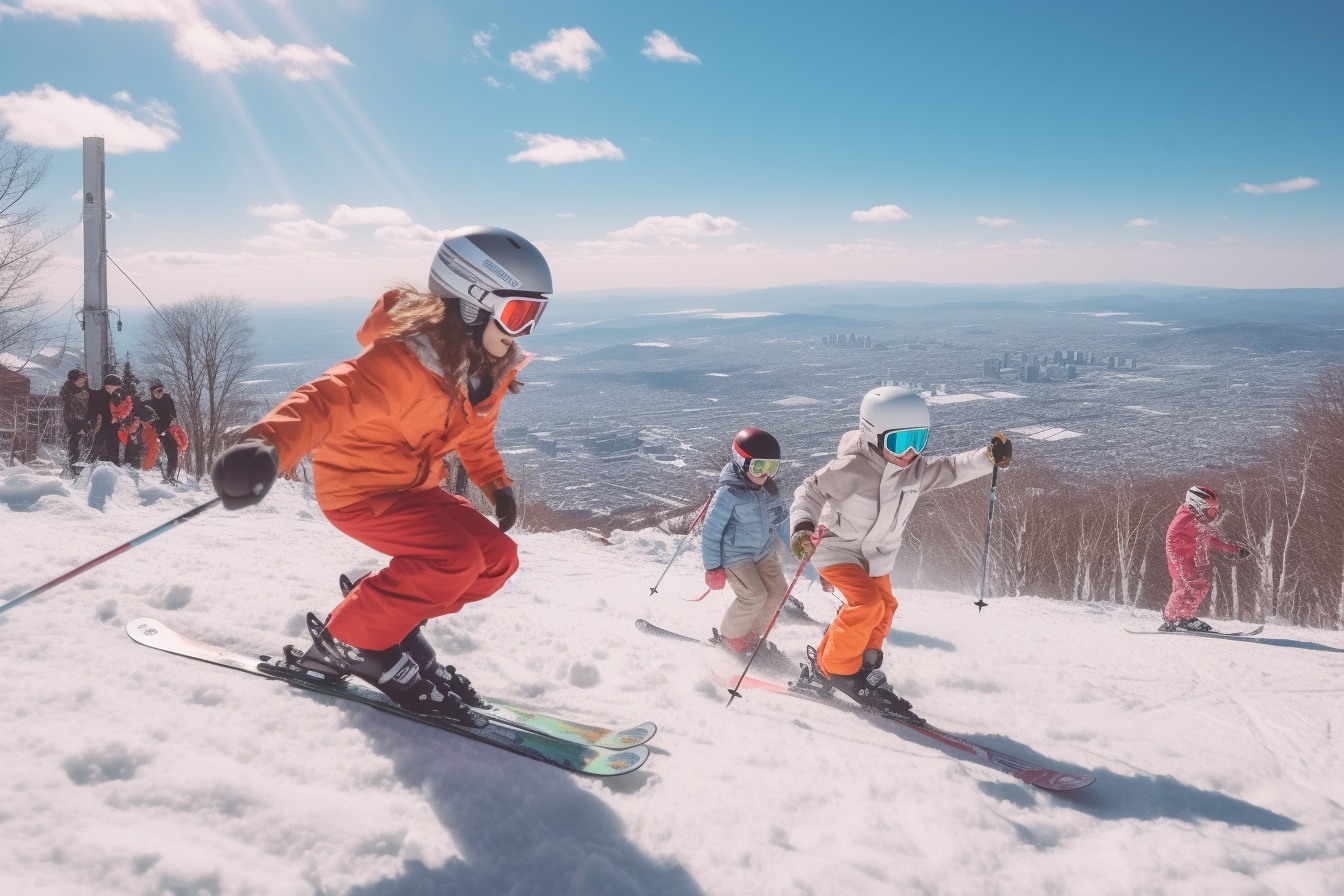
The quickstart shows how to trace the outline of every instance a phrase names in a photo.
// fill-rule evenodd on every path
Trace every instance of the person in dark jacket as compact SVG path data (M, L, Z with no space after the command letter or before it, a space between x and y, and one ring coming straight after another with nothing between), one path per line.
M68 438L67 447L67 466L73 472L77 472L74 464L82 458L80 454L82 435L89 427L89 401L90 393L87 374L80 369L72 369L67 376L67 382L61 386L60 395Z
M90 392L88 400L88 423L93 431L91 452L93 460L104 460L118 465L120 455L116 409L124 403L124 397L120 393L123 381L115 374L109 374L103 378L103 384L100 390Z
M170 427L177 422L177 414L174 401L171 395L167 393L162 382L155 380L150 383L150 397L147 403L157 415L157 420L154 426L166 458L165 481L171 481L176 479L179 451L175 436L170 431Z
M157 436L157 414L140 394L131 395L131 412L125 417L121 419L119 439L125 447L122 464L133 469L152 470L159 451L159 440Z

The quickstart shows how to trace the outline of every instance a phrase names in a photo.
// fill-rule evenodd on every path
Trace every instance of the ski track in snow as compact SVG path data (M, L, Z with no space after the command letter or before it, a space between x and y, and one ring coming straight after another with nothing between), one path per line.
M1334 733L1344 721L1344 634L1270 625L1258 642L1134 637L1123 629L1157 624L1156 614L1099 604L998 597L980 614L967 594L902 589L886 667L897 689L938 727L1062 770L1095 773L1097 783L1071 794L1049 794L862 717L780 695L750 691L730 708L710 674L735 675L741 665L710 648L645 637L632 627L638 616L693 636L707 635L726 607L725 591L693 604L680 597L704 591L696 542L680 555L652 598L647 592L672 557L678 539L653 530L615 534L609 547L585 533L518 533L523 568L503 592L427 629L442 654L490 692L598 723L658 722L646 769L609 782L586 779L369 709L153 651L125 636L126 621L149 614L194 637L262 653L303 638L303 613L334 607L339 573L378 558L328 525L302 486L282 481L260 507L232 514L216 508L0 616L8 686L0 698L7 789L0 807L0 891L17 894L634 894L976 894L1081 893L1320 894L1344 892L1344 774ZM76 485L20 467L0 470L0 537L6 560L0 600L10 599L210 498L207 488L172 490L106 467ZM772 638L797 658L821 629L787 621ZM799 595L814 616L829 619L836 601L801 581Z

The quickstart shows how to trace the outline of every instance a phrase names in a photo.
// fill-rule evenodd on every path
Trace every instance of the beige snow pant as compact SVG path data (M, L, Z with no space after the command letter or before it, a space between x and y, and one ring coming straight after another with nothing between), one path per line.
M725 570L727 579L736 597L726 611L720 626L720 634L726 638L737 639L749 634L760 636L769 623L787 588L777 551L772 550L762 560L737 564Z

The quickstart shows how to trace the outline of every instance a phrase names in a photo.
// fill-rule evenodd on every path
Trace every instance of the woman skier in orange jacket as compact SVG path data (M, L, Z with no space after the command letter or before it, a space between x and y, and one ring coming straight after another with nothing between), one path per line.
M516 544L505 534L518 515L510 480L493 440L503 395L517 390L516 377L531 357L518 348L516 339L533 331L553 289L549 268L539 249L515 233L494 227L469 227L450 233L431 264L428 293L401 287L381 296L357 335L365 351L295 390L215 461L211 478L227 509L260 502L281 469L290 469L311 451L314 486L319 507L337 529L392 559L384 569L359 581L324 623L309 615L314 643L301 660L310 667L354 675L369 682L407 709L471 724L484 724L469 708L483 703L466 678L439 662L420 628L426 619L452 613L499 590L518 567ZM443 489L445 455L455 451L472 481L495 505L498 528L463 499Z

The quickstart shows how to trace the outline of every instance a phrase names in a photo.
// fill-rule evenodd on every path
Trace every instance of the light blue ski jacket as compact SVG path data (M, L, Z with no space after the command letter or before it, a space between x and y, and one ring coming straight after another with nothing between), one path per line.
M720 473L716 491L702 527L702 556L705 569L728 568L742 563L760 561L774 549L778 526L788 519L790 496L770 493L765 487L755 487L738 474L731 462Z

